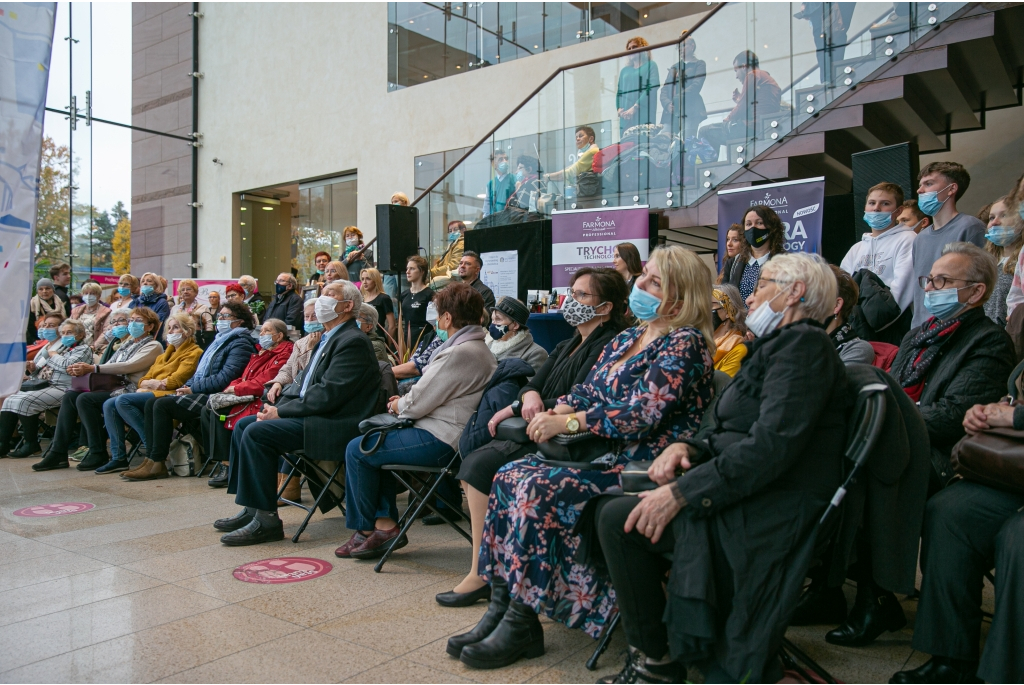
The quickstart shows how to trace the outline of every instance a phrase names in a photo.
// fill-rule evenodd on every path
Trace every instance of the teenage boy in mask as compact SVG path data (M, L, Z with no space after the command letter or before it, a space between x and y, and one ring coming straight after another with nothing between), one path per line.
M488 182L483 212L484 216L503 210L509 198L515 191L515 178L511 173L507 153L499 150L492 155L493 177Z
M932 218L932 227L919 232L913 247L913 266L915 278L927 276L932 266L941 256L946 245L955 242L968 242L984 248L986 225L975 217L957 212L956 203L968 189L970 181L969 172L957 162L934 162L924 167L919 174L918 205L921 211ZM919 326L931 317L924 305L924 289L915 288L912 326Z
M900 223L899 218L903 210L904 193L901 187L894 183L882 182L869 189L862 220L870 227L870 232L864 233L860 242L851 247L841 263L841 269L851 275L862 269L867 269L875 274L888 286L902 313L913 303L915 289L913 263L913 245L917 236L913 229Z

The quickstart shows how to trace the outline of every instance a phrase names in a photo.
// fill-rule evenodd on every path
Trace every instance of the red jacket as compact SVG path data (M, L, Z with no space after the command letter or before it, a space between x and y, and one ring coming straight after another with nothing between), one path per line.
M241 377L229 383L229 387L233 387L237 396L254 395L257 399L244 405L238 405L224 409L224 413L230 417L225 422L225 427L232 431L237 421L244 417L257 414L262 404L261 398L266 383L274 379L282 366L288 361L293 349L293 343L285 339L274 348L265 352L257 345L257 352L252 355Z

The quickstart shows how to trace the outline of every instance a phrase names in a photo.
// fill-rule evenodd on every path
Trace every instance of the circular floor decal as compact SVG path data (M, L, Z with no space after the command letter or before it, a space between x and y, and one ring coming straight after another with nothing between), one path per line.
M316 578L324 575L331 571L333 567L329 562L320 559L297 557L283 557L268 559L249 563L236 568L233 574L236 579L246 582L268 584L291 583Z
M95 505L90 503L78 502L65 502L63 503L58 503L30 506L14 511L12 515L23 517L50 517L54 516L81 513L93 509Z

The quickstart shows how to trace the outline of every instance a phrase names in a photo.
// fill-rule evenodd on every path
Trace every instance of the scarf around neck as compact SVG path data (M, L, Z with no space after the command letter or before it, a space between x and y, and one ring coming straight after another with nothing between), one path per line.
M933 317L926 322L908 344L913 349L911 358L898 373L897 379L900 384L916 402L919 398L931 366L938 360L945 344L963 323L964 313L955 318L943 321Z

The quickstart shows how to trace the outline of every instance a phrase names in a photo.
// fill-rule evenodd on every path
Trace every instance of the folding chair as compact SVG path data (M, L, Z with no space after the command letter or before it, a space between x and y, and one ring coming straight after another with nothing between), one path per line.
M461 454L457 451L445 466L413 466L405 464L386 464L381 467L382 471L391 473L396 480L409 491L409 505L399 519L400 532L374 567L374 571L379 573L399 542L406 534L409 528L425 506L439 516L450 526L472 544L472 537L455 521L433 505L434 497L439 498L451 511L461 511L461 500L456 504L437 492L443 478L447 475L454 477L461 461Z
M318 506L325 513L336 506L345 514L344 502L345 482L337 479L345 465L344 457L336 462L336 467L330 473L314 461L307 458L303 449L282 455L291 468L278 493L278 499L307 512L306 516L291 540L296 544ZM282 495L293 477L300 477L308 483L321 488L310 507L298 502L284 499ZM341 489L341 496L336 497L330 493L332 485L338 485ZM330 497L329 507L324 504L324 499ZM312 485L309 490L313 493Z

